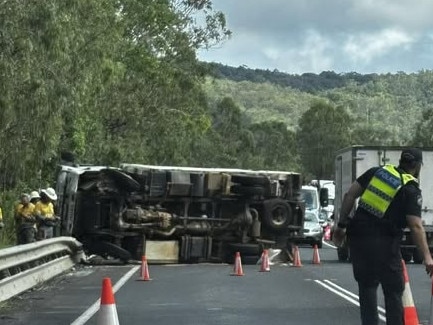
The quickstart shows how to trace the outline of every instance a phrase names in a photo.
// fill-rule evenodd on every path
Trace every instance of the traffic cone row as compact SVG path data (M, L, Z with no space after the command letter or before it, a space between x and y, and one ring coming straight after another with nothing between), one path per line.
M417 312L412 295L409 280L409 278L404 260L402 260L403 271L405 286L402 298L403 302L404 312L404 324L407 325L418 325L419 323Z
M104 278L102 284L101 301L97 319L97 325L119 325L119 323L112 286L110 278ZM417 322L417 318L416 311L413 305L413 300L411 295L408 281L406 282L408 278L406 269L403 261L406 286L403 296L403 300L405 308L405 325L419 324L417 323L406 322L409 319ZM146 256L142 256L142 260L139 280L144 281L149 281L151 280ZM269 252L266 248L262 253L261 260L260 272L270 272L270 267ZM240 252L236 252L233 273L230 275L239 276L244 276ZM299 250L298 246L294 246L294 261L293 266L298 267L302 267ZM313 264L320 264L320 260L317 245L314 245ZM432 288L432 304L433 302L433 286ZM405 293L408 288L409 293Z

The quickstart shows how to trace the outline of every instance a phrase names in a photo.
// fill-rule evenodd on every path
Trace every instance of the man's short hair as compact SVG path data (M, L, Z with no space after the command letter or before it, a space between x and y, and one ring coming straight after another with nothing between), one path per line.
M403 150L402 151L400 161L402 163L423 163L422 150L418 148L407 148Z

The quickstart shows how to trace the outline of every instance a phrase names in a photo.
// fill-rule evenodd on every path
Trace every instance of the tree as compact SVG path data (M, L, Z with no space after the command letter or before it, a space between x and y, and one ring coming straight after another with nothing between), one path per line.
M317 179L331 179L334 175L334 162L336 151L350 144L351 132L352 123L350 117L344 109L340 107L336 108L325 102L321 101L313 104L310 109L303 114L299 122L299 128L297 132L297 141L301 159L301 164L305 172L310 174Z
M298 170L299 167L298 162L299 161L298 152L296 147L295 132L288 130L288 127L285 123L277 121L265 121L253 124L249 128L254 136L254 146L252 150L252 157L261 157L260 161L250 167L254 169L288 170Z

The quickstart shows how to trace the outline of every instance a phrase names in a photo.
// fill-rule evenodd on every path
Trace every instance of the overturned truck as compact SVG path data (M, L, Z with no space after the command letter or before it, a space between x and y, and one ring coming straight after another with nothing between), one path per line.
M256 262L264 248L279 248L283 249L302 236L305 207L300 195L301 185L301 175L297 173L277 171L256 171L240 169L226 169L156 166L132 164L123 164L118 168L99 166L61 166L56 185L58 196L57 211L61 219L60 234L66 236L73 236L82 242L87 253L124 260L139 259L145 254L150 263L231 262L236 251L240 252L244 263Z

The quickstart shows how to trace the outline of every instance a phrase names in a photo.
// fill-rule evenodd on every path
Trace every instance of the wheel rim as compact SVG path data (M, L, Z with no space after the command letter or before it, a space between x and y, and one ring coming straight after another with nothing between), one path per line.
M284 209L280 207L278 207L274 209L272 213L272 223L277 226L280 226L284 224L286 220L286 214Z

